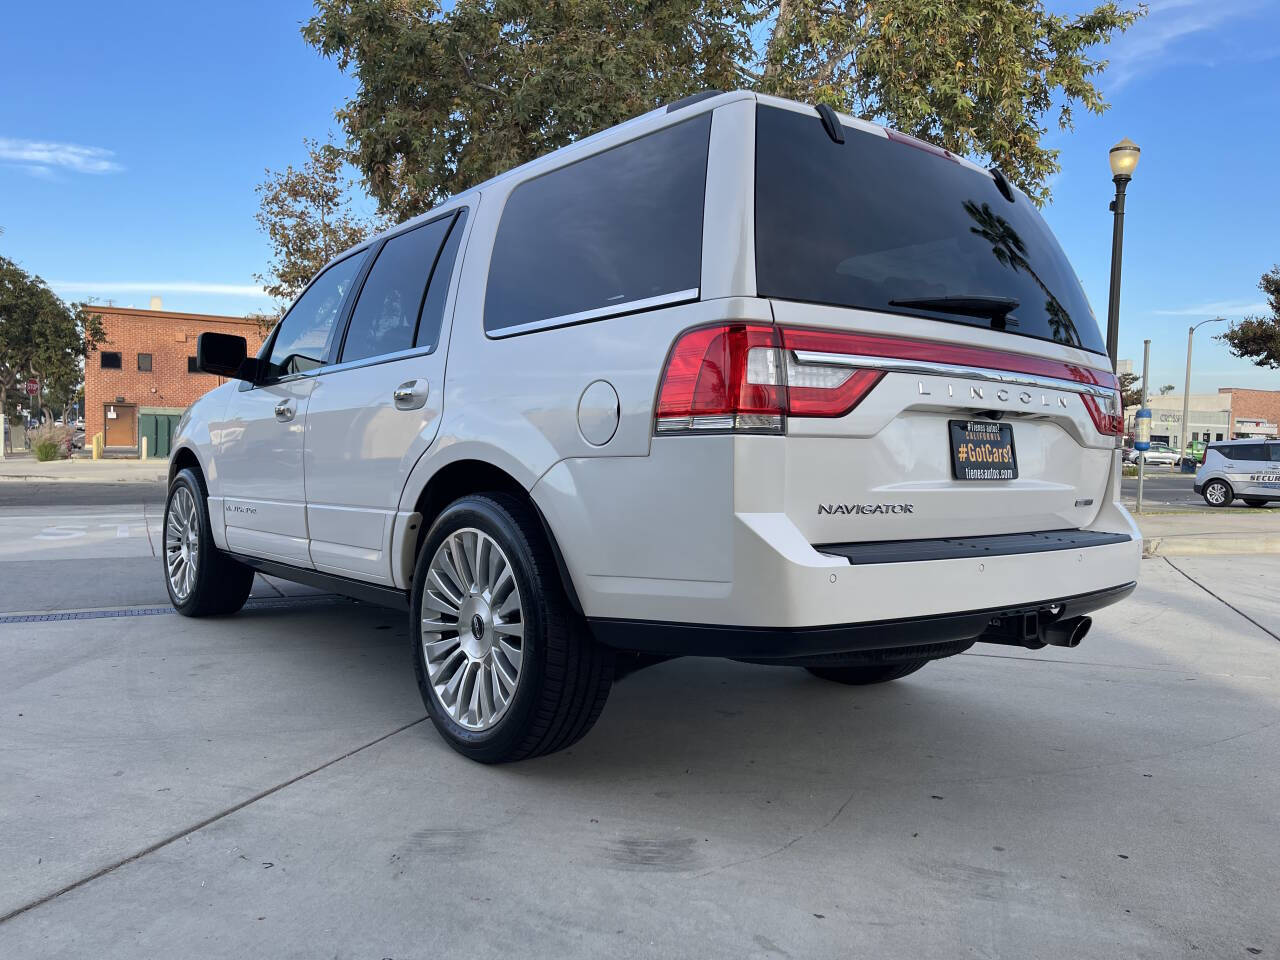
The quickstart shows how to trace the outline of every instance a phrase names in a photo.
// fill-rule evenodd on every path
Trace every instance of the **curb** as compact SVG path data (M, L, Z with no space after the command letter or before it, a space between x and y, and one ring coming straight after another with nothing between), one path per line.
M1143 541L1143 557L1260 554L1280 554L1280 534L1257 534L1246 536L1235 534L1209 534L1159 537L1146 537Z

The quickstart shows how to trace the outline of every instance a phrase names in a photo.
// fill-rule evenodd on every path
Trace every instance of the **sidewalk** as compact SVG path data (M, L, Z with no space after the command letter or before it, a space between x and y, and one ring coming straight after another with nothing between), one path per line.
M12 480L27 480L105 483L104 482L141 482L150 483L166 480L169 463L166 459L132 460L108 460L76 459L41 462L30 455L17 455L0 460L0 482Z
M1193 512L1183 513L1163 512L1156 514L1148 513L1134 517L1144 535L1144 556L1186 556L1240 554L1280 553L1280 508L1274 507L1257 509L1233 508L1210 513Z

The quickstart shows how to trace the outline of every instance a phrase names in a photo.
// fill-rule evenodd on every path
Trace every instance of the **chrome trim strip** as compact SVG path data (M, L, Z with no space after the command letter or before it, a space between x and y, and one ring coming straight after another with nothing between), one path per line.
M1047 376L928 361L796 350L792 351L798 363L803 363L842 366L921 375L951 376L1019 386L1025 386L1069 392L1107 399L1114 397L1114 391L1103 386Z
M489 339L499 339L534 331L571 325L644 310L696 300L699 295L699 287L683 290L648 298L617 303L572 314L558 316L502 328L485 332Z

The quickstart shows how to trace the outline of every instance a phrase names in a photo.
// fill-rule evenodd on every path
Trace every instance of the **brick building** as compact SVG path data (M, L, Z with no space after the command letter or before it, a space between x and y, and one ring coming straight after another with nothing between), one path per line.
M208 331L245 336L250 356L259 349L265 334L255 319L136 308L104 307L94 310L101 318L107 339L85 359L85 426L88 439L103 431L106 448L119 451L136 451L141 436L147 437L150 454L166 457L177 420L186 407L224 380L195 370L197 336Z
M1220 388L1219 393L1228 394L1235 436L1275 436L1280 428L1280 390L1263 390L1240 388Z

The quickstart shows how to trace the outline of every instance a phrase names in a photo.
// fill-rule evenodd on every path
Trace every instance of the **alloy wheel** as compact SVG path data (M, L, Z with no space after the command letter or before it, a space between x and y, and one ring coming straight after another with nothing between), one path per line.
M437 699L452 720L470 731L485 731L496 725L508 709L519 683L524 652L524 621L521 599L512 564L498 543L484 532L474 528L463 528L448 534L431 559L422 596L421 639L427 679Z
M164 551L169 584L176 599L181 603L186 601L194 588L198 561L199 535L199 520L194 497L186 486L177 486L171 498L164 536Z

